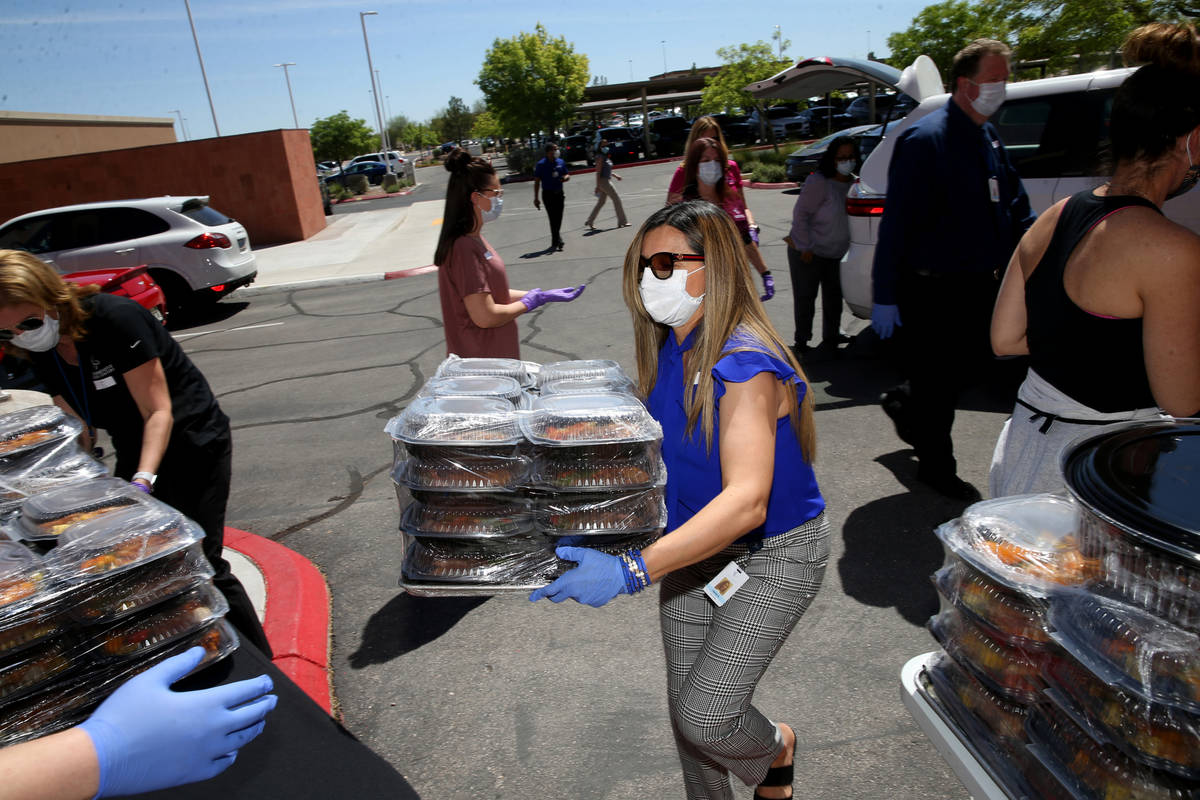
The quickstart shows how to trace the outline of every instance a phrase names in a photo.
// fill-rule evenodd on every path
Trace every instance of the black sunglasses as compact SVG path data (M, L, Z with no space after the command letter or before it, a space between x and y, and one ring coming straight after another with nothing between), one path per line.
M40 329L44 323L44 316L38 316L36 317L30 317L18 323L15 327L15 332L11 329L0 329L0 341L8 341L21 333Z
M638 264L639 268L639 281L648 267L654 276L661 280L666 280L672 277L675 263L682 261L703 262L706 258L701 255L664 252L658 252L649 257L639 256Z

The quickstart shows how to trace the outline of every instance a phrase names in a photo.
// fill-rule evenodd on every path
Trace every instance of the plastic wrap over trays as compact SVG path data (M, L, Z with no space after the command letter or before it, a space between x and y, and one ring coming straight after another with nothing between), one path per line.
M412 403L385 426L394 446L393 479L401 509L402 561L401 588L418 596L467 596L531 590L548 583L574 565L557 559L554 549L561 544L591 547L613 554L648 544L660 535L666 518L663 490L667 476L661 456L661 429L632 391L633 383L615 361L597 360L557 362L543 365L508 359L461 359L451 355L422 388Z

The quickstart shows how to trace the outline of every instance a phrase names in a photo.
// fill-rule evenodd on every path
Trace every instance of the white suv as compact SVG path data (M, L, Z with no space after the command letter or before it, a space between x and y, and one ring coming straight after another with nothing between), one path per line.
M1004 106L989 120L998 130L1013 163L1022 178L1034 211L1040 213L1060 200L1082 190L1100 185L1108 178L1110 168L1103 162L1108 146L1108 123L1117 87L1135 70L1119 69L1008 84ZM872 267L879 222L886 202L887 172L897 137L916 121L947 103L948 93L927 97L894 128L868 157L847 197L851 243L841 265L841 283L844 298L854 315L869 319L872 305ZM1166 203L1163 210L1167 217L1200 233L1200 191L1194 191Z
M53 208L18 216L0 226L0 249L16 249L31 252L63 274L92 269L147 266L151 276L162 287L170 310L179 310L200 299L214 300L254 280L258 272L245 227L208 205L208 196L164 197L91 203Z
M379 152L360 155L352 159L346 166L348 167L358 163L368 161L381 162L391 167L392 172L403 174L403 165L407 162L398 151L391 150L386 152Z

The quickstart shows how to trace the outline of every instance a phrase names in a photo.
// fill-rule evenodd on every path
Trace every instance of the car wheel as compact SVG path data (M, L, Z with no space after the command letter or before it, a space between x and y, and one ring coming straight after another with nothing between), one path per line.
M167 309L167 317L182 317L194 304L194 293L184 279L177 274L168 270L159 269L151 271L150 275L163 291L165 297Z

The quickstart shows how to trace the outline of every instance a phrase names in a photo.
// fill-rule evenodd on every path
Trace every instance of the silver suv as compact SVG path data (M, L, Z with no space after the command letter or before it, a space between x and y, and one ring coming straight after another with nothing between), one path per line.
M256 260L244 226L208 205L208 196L164 197L91 203L52 208L18 216L0 226L0 249L26 250L52 265L61 275L91 269L145 266L163 290L170 310L175 311L202 300L214 300L253 281L257 274Z
M1013 83L1008 85L1005 103L990 121L995 125L1026 188L1034 211L1040 213L1060 200L1082 190L1098 186L1107 179L1110 171L1103 158L1108 146L1108 123L1116 90L1134 69L1120 69ZM841 264L841 286L847 305L857 317L869 319L872 305L872 267L878 227L886 202L888 167L898 135L922 117L946 104L948 93L927 97L891 130L863 164L858 181L850 189L846 205L850 218L851 245ZM1162 209L1167 217L1200 233L1200 190L1168 201Z

